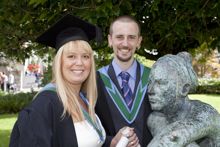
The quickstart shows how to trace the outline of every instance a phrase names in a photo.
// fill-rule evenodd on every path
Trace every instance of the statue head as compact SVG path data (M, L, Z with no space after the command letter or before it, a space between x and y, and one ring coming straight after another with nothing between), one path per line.
M158 59L152 67L149 77L148 93L151 106L153 110L161 111L168 108L173 107L177 104L179 100L187 98L188 93L192 91L196 88L198 82L197 81L197 77L193 69L192 64L191 56L189 53L185 52L180 52L179 54L175 55L171 55L169 54L162 57Z

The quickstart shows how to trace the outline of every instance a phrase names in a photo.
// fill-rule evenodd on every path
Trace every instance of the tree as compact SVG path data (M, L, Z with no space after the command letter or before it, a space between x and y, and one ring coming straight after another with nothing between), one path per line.
M158 57L168 53L176 54L178 52L183 51L187 51L190 49L194 49L198 47L204 43L208 43L208 48L219 48L220 43L220 39L219 35L220 31L219 24L220 26L220 15L219 11L220 5L220 1L212 0L181 0L177 1L173 0L167 0L165 1L161 0L147 1L139 14L144 14L145 17L143 26L144 30L143 30L146 35L148 39L145 42L149 48L157 48L159 52Z
M0 25L1 29L0 36L0 52L4 52L7 56L21 60L29 56L33 49L39 55L44 55L45 51L45 47L39 45L34 42L35 38L45 30L59 18L66 13L70 13L91 22L99 25L103 31L104 41L101 46L94 46L94 48L97 52L100 59L99 62L104 63L106 54L113 52L107 47L107 40L108 28L110 23L114 17L125 14L130 14L137 18L141 23L142 28L143 42L141 49L136 53L151 59L156 59L161 56L168 53L175 54L180 51L186 51L194 49L204 43L208 44L208 48L219 48L220 44L220 1L216 0L151 0L147 0L143 1L139 0L133 0L129 1L123 0L80 0L76 1L66 0L13 0L2 0L0 3ZM150 50L157 49L158 53L156 56L146 53L146 49ZM25 45L28 41L29 45Z

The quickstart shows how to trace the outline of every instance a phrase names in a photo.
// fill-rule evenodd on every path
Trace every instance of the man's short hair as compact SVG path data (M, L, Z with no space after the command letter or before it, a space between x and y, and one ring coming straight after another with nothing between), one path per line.
M121 16L120 16L114 19L110 25L109 34L111 35L113 32L113 26L116 21L127 22L133 22L137 24L138 26L139 31L138 34L139 36L141 33L141 28L139 23L133 16L127 15L123 15Z

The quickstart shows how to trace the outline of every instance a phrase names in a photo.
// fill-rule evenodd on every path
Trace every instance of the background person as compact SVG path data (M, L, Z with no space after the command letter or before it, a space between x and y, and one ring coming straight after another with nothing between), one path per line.
M8 76L4 73L6 72L2 72L3 86L3 87L4 92L7 92L8 78Z
M129 16L120 16L111 23L108 38L108 42L109 46L113 48L114 54L114 58L110 64L98 70L97 75L98 96L96 108L96 111L106 131L107 137L106 141L105 146L109 146L114 140L112 140L113 137L122 127L127 126L134 128L134 132L136 133L138 139L134 141L129 141L129 146L136 146L139 144L142 146L146 146L152 138L151 134L147 128L146 124L148 115L151 113L151 110L147 94L147 82L148 76L150 69L145 67L141 64L134 58L134 54L136 50L140 48L142 39L140 32L140 27L138 23L133 17Z
M4 81L3 76L2 77L3 73L1 71L0 74L0 87L3 92L4 88L4 84L3 86Z
M14 86L15 82L15 78L13 74L10 72L8 78L8 85L7 83L8 93L11 89L12 91L16 90L14 89L15 87Z
M40 86L41 76L40 72L36 71L34 71L35 81L36 84L39 89Z

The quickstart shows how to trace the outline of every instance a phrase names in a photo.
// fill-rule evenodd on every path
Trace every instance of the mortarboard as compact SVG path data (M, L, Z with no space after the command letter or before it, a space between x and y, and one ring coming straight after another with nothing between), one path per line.
M61 46L70 41L79 40L83 40L89 42L89 41L94 39L99 43L101 42L102 38L102 33L100 28L92 24L73 16L69 14L67 14L59 20L47 30L36 39L36 42L52 47L58 50Z

